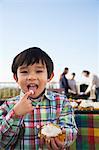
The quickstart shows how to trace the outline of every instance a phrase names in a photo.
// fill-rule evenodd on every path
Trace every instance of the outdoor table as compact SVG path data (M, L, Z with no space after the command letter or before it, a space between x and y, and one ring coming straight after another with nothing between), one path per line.
M75 110L75 119L78 129L78 133L76 141L74 142L70 148L70 150L99 150L99 113L98 109L97 111L83 111Z

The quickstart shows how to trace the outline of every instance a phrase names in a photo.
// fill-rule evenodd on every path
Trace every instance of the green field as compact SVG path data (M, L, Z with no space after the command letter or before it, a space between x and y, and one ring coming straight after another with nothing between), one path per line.
M20 91L20 89L16 88L1 88L0 91L0 98L1 100L4 99L2 100L9 98L19 95Z

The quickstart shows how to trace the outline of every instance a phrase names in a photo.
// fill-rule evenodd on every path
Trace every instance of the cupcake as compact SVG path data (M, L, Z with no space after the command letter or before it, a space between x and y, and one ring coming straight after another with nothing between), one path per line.
M50 142L50 138L55 137L56 137L62 142L64 142L66 137L67 136L63 133L62 132L61 128L57 125L50 123L48 124L43 126L40 132L40 136L44 138L46 138L44 139Z
M94 110L99 110L99 102L94 102Z

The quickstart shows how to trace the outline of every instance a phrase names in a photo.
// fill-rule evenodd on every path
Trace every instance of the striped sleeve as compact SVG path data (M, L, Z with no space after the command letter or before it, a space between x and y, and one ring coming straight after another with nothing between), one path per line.
M2 105L0 107L0 148L5 148L11 144L9 143L13 143L14 140L14 143L17 139L16 138L19 132L19 128L22 123L22 118L18 117L20 118L16 117L18 118L13 117L15 116L13 109L14 103L9 101L7 102L6 102Z

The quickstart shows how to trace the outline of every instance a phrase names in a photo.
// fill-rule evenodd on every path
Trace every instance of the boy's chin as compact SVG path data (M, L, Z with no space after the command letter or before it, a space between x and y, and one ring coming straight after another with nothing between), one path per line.
M37 95L35 93L30 95L31 98L35 98L39 96Z
M36 99L40 97L40 93L39 95L35 93L33 94L32 94L28 97L32 97L30 98Z

